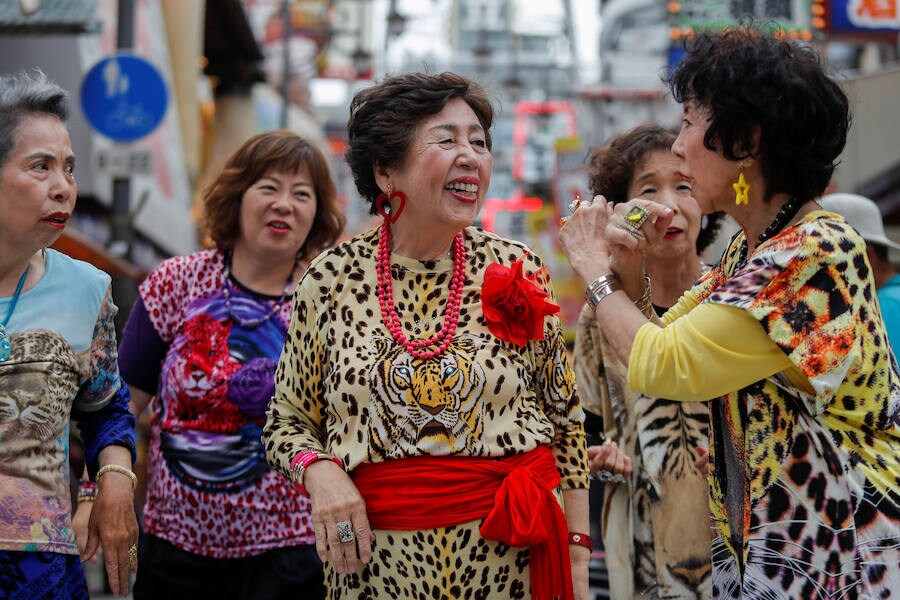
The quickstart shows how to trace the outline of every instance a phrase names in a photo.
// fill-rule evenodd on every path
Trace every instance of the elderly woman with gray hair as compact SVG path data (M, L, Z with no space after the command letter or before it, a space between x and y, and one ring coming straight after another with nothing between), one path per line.
M38 71L0 77L0 475L0 598L80 599L89 597L79 554L88 560L102 547L112 593L128 594L129 570L135 570L138 529L133 503L134 418L129 412L129 394L119 379L113 319L117 310L111 299L109 275L86 263L72 259L49 248L63 233L76 203L75 160L65 122L68 112L67 93ZM76 539L72 524L68 462L70 418L78 423L84 443L88 472L97 485L84 496L95 501L86 539Z

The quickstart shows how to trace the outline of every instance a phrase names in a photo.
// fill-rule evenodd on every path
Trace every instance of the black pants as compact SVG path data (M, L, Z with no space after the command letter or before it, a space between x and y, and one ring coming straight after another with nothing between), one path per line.
M323 567L312 544L273 550L260 555L237 559L218 559L200 556L183 550L158 537L141 535L138 556L138 572L134 587L134 600L283 600L319 600L325 598Z

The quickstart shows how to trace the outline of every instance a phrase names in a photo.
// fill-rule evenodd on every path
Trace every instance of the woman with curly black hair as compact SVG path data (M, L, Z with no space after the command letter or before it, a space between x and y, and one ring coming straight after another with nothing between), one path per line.
M713 596L717 598L881 598L900 588L900 380L897 363L889 348L862 237L840 217L817 206L845 143L850 121L847 96L824 71L816 53L806 45L750 27L696 35L669 82L676 99L683 104L682 128L672 150L683 161L682 174L693 181L693 194L704 213L724 210L741 225L719 263L661 318L644 316L631 302L644 294L643 256L667 231L676 213L662 203L637 198L614 206L598 195L590 206L578 209L559 234L574 269L588 285L587 296L599 324L616 355L628 365L627 384L636 391L682 400L709 400L710 419L710 504L713 522Z

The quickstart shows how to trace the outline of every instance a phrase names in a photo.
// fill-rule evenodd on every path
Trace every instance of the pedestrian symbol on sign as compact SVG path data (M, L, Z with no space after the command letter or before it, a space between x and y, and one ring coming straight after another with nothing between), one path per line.
M146 60L132 54L120 53L103 59L91 68L82 84L81 95L82 108L89 123L99 132L116 141L125 142L133 141L149 134L159 125L165 113L168 99L165 84L158 70Z

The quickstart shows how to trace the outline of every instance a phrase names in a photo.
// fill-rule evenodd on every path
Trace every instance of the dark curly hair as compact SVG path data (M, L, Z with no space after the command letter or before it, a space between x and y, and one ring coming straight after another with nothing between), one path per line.
M676 133L654 124L643 124L613 138L605 147L594 149L588 159L589 186L593 195L603 195L607 200L616 204L629 201L628 190L636 171L649 154L656 151L669 152L676 138ZM706 225L701 228L696 242L697 252L701 253L715 240L721 225L722 213L713 213L707 217Z
M450 71L439 74L407 73L391 76L376 85L360 90L351 101L348 125L348 146L346 157L359 193L371 203L370 212L375 215L375 198L382 193L375 180L374 166L387 168L396 167L401 164L422 120L440 112L451 99L461 98L471 107L485 132L488 150L492 145L490 130L493 120L494 108L484 89L474 81Z
M850 123L848 98L840 87L824 70L818 54L808 45L762 31L758 25L753 23L722 31L702 31L685 43L686 55L667 80L675 99L682 103L693 99L708 110L711 120L703 145L735 161L748 157L759 158L766 187L766 201L777 193L785 193L804 201L819 197L827 186L845 144ZM758 146L753 142L758 131Z
M240 234L240 211L243 195L252 185L272 170L293 173L305 166L308 170L316 194L317 204L315 217L308 235L298 254L300 260L311 257L336 242L343 229L345 218L337 204L336 189L327 160L323 152L295 133L283 130L264 133L250 138L228 158L222 171L204 190L202 196L204 210L201 225L218 249L232 250Z

